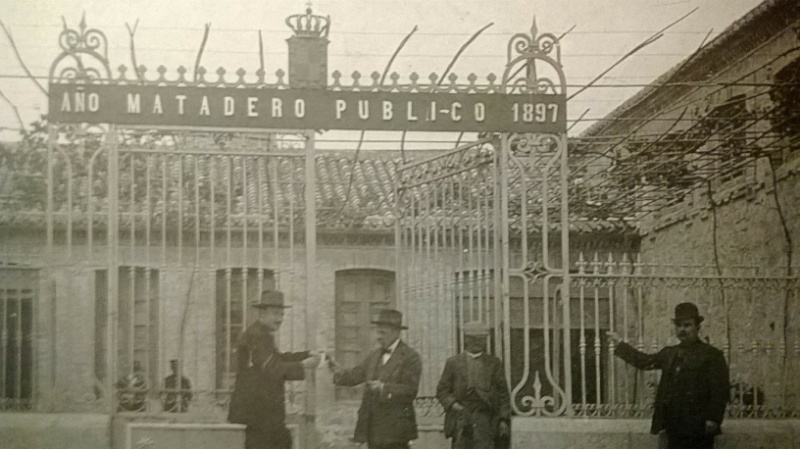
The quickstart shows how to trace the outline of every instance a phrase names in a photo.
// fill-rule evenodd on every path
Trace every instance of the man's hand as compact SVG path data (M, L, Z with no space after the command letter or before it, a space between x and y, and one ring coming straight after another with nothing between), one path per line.
M301 361L301 363L305 369L314 369L319 365L321 357L320 357L319 353L313 352L309 352L309 357Z
M498 431L499 435L504 438L508 437L510 434L510 428L508 422L504 421L500 421Z
M367 387L370 391L381 392L383 389L384 383L378 380L367 381Z
M340 374L344 371L344 367L337 361L332 357L328 354L326 358L328 367L334 374Z
M719 432L720 426L717 422L709 420L705 420L705 431L706 435L717 435Z
M622 341L622 339L619 334L613 331L608 331L607 334L608 338L609 338L616 344L617 344Z
M454 402L451 407L452 410L458 413L462 412L464 409L464 408L460 403L456 402Z

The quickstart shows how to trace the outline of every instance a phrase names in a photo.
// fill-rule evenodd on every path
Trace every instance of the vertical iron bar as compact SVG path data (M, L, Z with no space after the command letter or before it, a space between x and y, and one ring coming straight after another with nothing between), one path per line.
M183 193L183 156L179 154L176 155L178 172L177 177L177 185L178 195L177 206L178 212L177 235L177 241L178 265L183 269L182 263L183 261L183 230L184 226L183 221L183 208L184 204ZM179 348L179 356L182 356L183 348Z
M232 156L228 155L225 159L227 163L227 170L226 183L227 187L226 204L226 257L225 280L226 289L225 308L225 316L226 358L225 363L226 369L226 373L231 373L231 357L232 349L231 345L233 328L231 313L232 291L232 225L232 192L234 180ZM243 329L247 325L246 314L247 305L242 300L242 305L243 321L242 325Z
M593 272L595 276L594 295L594 334L595 382L596 402L597 410L600 411L601 401L601 393L602 389L601 378L601 349L599 316L600 314L599 290L598 283L599 285L600 264L597 258L597 253L595 253L595 260Z
M585 416L587 408L586 387L586 340L585 336L586 332L585 323L585 263L582 251L579 256L579 302L580 317L579 329L580 333L579 338L579 345L581 385L581 414ZM569 328L567 331L570 332Z
M128 257L129 261L128 272L129 277L130 321L131 328L129 346L130 351L129 362L130 372L133 373L133 365L136 358L136 312L137 306L136 283L136 267L135 254L136 250L135 241L135 192L136 188L135 173L135 153L128 153L128 159L130 166L130 193L129 214L130 226L128 250L129 254Z
M113 392L114 380L118 377L117 373L118 345L117 338L119 322L119 273L118 269L119 253L119 183L118 179L119 167L118 138L115 125L111 124L109 128L107 142L110 142L109 149L107 174L108 178L108 207L107 246L107 266L108 310L109 322L107 328L108 337L107 370L108 375L106 381L107 391ZM113 411L115 403L115 394L109 394L109 410Z
M156 323L153 323L151 317L152 312L151 307L152 294L151 289L151 276L152 272L151 263L151 217L150 208L152 155L148 154L145 157L145 197L143 202L145 225L145 265L144 269L145 297L145 316L147 320L147 325L145 331L145 347L148 351L144 361L145 367L145 371L151 380L157 380L161 378L157 363L151 372L151 350L158 353L160 345L155 342L151 341L151 334ZM150 346L155 343L155 348Z
M509 133L501 133L501 139L500 164L499 168L500 202L500 216L503 221L500 231L500 244L496 250L501 253L502 267L501 271L502 281L502 288L503 318L505 325L503 329L504 333L504 359L506 382L511 385L511 350L510 346L511 336L510 301L510 282L509 225L508 221L509 213L509 186L508 182L509 166L508 159L510 151ZM510 401L516 401L513 396ZM522 217L523 223L526 217Z
M560 172L561 208L561 255L563 278L562 296L563 300L564 342L564 365L565 397L567 405L567 416L573 415L572 399L571 347L570 286L570 275L569 268L570 264L569 243L568 179L569 179L568 149L566 133L560 135L559 144L561 151L561 168ZM544 229L542 234L547 234L548 230Z

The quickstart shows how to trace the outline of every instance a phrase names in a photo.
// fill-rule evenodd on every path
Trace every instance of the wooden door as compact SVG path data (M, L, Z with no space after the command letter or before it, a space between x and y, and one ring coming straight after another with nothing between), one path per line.
M336 349L335 358L346 367L353 367L362 361L377 344L371 322L381 308L395 307L395 276L393 272L381 270L344 270L336 273ZM337 387L336 399L359 399L361 394L361 387Z

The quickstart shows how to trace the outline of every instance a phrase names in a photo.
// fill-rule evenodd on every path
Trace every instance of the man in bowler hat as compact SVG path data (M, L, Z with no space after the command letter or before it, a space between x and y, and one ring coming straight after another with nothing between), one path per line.
M464 339L464 351L448 359L437 387L437 398L446 411L444 428L445 438L452 438L452 449L497 449L501 447L508 448L510 440L510 395L501 360L487 353L488 326L478 321L464 323L463 329Z
M365 387L354 436L354 441L367 444L370 449L407 449L411 440L417 439L418 435L413 401L417 395L421 373L421 360L419 354L403 342L400 338L401 329L408 329L402 323L402 313L393 309L383 309L372 323L377 325L377 339L380 347L371 353L357 366L350 369L345 369L333 359L329 359L329 365L334 373L334 384L342 386L354 386L364 383Z
M246 424L245 441L245 449L290 449L292 445L291 435L285 424L285 395L284 382L291 380L304 380L305 370L314 368L319 364L320 358L318 354L310 352L281 353L276 346L275 337L283 321L285 309L289 307L284 304L284 296L282 292L274 290L266 290L262 292L261 301L253 305L259 312L258 320L248 327L239 339L236 351L237 374L235 387L230 406L228 420L235 423Z
M728 367L722 352L701 340L698 335L703 318L693 303L686 302L676 305L673 321L679 344L666 347L653 355L640 352L624 341L615 333L609 331L609 336L617 344L615 354L626 362L640 369L647 370L659 369L663 372L656 394L651 429L653 435L665 430L669 449L702 449L713 448L715 435L719 434L729 396L729 376Z

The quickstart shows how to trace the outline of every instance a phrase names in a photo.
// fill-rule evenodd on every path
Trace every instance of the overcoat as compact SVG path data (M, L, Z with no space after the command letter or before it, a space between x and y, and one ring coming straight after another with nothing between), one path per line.
M240 337L237 347L237 369L236 382L229 410L228 421L248 425L246 447L290 447L291 439L289 432L285 425L285 392L284 383L289 380L303 380L305 376L304 368L300 362L309 356L309 352L279 353L271 332L261 322L255 322ZM266 446L260 441L268 442Z
M379 380L385 384L381 392L371 391L365 386L354 436L356 442L367 442L372 445L385 445L395 443L403 443L417 439L418 435L413 401L417 395L421 373L421 360L419 354L400 340L386 364L382 364L382 350L378 349L369 354L359 365L334 376L334 383L341 386L354 386L372 380Z
M502 361L498 358L484 352L475 360L484 364L483 374L485 378L472 380L474 385L470 385L467 372L468 353L463 352L446 360L443 372L437 387L437 398L446 411L444 426L445 438L455 437L457 430L458 414L452 409L452 405L457 402L469 409L475 405L491 412L495 434L490 437L497 440L497 431L500 421L505 421L510 424L510 417L511 413L509 389L504 374ZM480 394L480 403L476 405L476 399L474 391L476 387L485 392Z
M692 343L685 343L666 347L654 354L642 353L623 341L616 346L615 354L630 364L640 369L647 370L661 369L663 373L657 389L651 428L651 433L656 434L663 430L670 434L703 435L706 419L722 425L725 410L729 397L729 371L722 351L704 342L698 340Z

